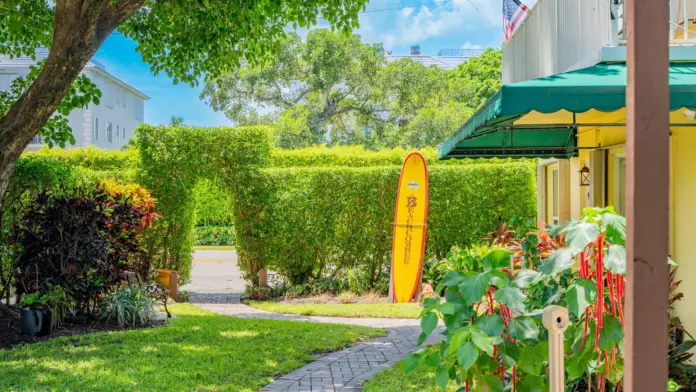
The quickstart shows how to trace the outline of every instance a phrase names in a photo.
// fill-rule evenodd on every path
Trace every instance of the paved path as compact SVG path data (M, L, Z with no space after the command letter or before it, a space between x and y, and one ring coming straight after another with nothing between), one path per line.
M237 253L233 250L228 251L212 250L199 250L194 252L192 265L191 278L191 282L185 285L180 289L189 291L190 295L195 296L202 294L234 294L239 296L244 292L245 284L237 264ZM199 301L192 297L192 302L199 302Z
M364 383L379 372L388 368L408 354L417 350L416 342L421 330L418 320L401 319L355 318L289 315L268 312L256 309L240 303L240 297L244 290L244 282L236 263L236 251L196 251L192 268L192 282L182 288L190 293L190 301L205 309L222 314L242 318L254 318L356 325L387 329L386 336L359 343L347 349L317 357L317 360L291 373L279 377L259 391L277 392L360 391ZM442 336L435 332L427 343L434 343Z

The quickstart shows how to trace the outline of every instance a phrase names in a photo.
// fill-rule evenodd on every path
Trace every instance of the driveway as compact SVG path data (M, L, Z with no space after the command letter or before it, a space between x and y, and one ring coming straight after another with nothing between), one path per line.
M198 250L194 252L192 264L191 279L190 283L183 286L182 290L189 291L191 302L217 302L223 298L235 297L238 298L244 292L245 284L237 263L237 253L233 250Z

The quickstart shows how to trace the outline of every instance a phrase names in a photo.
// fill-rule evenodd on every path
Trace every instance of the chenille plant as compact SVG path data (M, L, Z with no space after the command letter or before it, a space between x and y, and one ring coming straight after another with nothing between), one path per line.
M423 342L436 330L439 318L445 323L445 341L437 347L428 347L406 358L403 364L404 371L413 371L421 362L437 368L435 382L444 389L452 379L463 391L539 391L547 389L548 335L541 325L541 313L546 306L555 304L567 307L571 316L571 326L565 333L566 380L570 386L582 384L588 391L620 390L623 373L623 310L625 279L625 220L609 207L604 209L585 208L582 219L537 232L538 239L561 246L547 257L528 259L516 251L498 249L477 257L468 257L460 270L446 274L439 288L444 289L446 303L437 298L426 300L421 316L422 333L419 340Z

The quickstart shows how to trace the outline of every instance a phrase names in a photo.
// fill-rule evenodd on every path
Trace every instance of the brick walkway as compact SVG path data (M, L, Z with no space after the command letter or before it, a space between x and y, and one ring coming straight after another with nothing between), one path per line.
M353 318L312 316L286 315L267 312L252 308L240 303L238 294L205 294L191 293L190 301L207 310L235 317L299 321L357 325L388 329L386 336L359 343L347 349L317 357L317 360L291 373L281 376L260 390L271 392L359 391L365 383L379 372L388 368L410 353L417 350L416 341L421 331L419 320L401 319ZM442 335L435 332L427 343L435 343Z

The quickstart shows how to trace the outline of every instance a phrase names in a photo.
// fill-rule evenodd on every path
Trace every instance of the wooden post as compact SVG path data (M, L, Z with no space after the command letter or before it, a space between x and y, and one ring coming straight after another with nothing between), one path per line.
M178 282L179 276L177 271L171 271L170 275L169 276L169 294L171 298L175 301L178 301Z
M627 232L627 266L624 386L626 392L646 392L665 391L668 378L667 352L668 348L668 272L669 186L669 104L668 67L669 6L668 1L643 0L631 0L627 2L628 36L627 58L628 76L626 96L627 116L627 169L626 192Z

